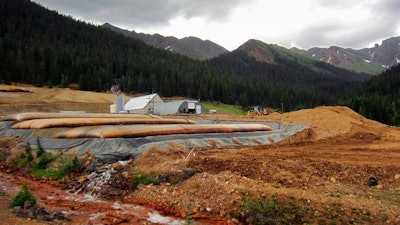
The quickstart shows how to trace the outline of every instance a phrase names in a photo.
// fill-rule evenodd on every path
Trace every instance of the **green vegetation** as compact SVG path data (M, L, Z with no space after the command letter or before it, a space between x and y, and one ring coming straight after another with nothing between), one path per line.
M52 154L48 153L47 154L46 152L42 154L38 159L38 161L35 167L38 169L45 169L49 166L47 165L54 160L54 158Z
M44 158L43 163L40 167L39 163L32 169L31 173L37 177L39 178L43 177L56 178L60 179L61 178L72 173L76 172L81 169L83 163L79 160L77 156L65 155L59 155L50 157L45 155L47 155L50 153L44 153L41 157L45 156L45 160ZM48 161L48 163L44 162Z
M184 225L190 225L194 224L194 219L190 217L191 212L190 207L191 209L191 204L189 203L187 203L185 204L186 208L186 214L185 221Z
M348 106L359 113L368 118L390 125L399 126L400 124L400 65L397 65L379 75L374 77L368 81L356 88L354 92L348 95L339 102L339 104Z
M37 178L59 178L59 174L55 171L46 169L42 169L35 167L33 169L32 167L31 173Z
M237 106L229 105L221 103L215 102L202 102L202 103L206 109L208 111L212 109L216 110L217 112L217 113L237 115L245 115L246 113L241 107Z
M79 160L77 156L73 155L57 154L53 154L46 152L40 145L39 139L37 139L38 146L38 151L36 155L41 155L34 157L32 154L32 149L28 143L25 147L25 152L21 152L19 156L10 161L10 165L16 169L21 170L32 173L36 177L40 178L44 177L55 178L61 178L69 174L73 173L77 171L81 168L83 163Z
M10 165L15 168L17 168L28 172L29 171L32 169L35 163L34 162L33 156L30 150L30 147L26 147L28 148L25 148L25 152L21 152L18 157L15 158L10 161Z
M158 184L159 182L156 176L155 176L150 173L148 173L140 169L137 169L134 174L132 178L132 183L135 189L138 185L142 184L146 185L151 184Z
M17 206L24 207L25 203L26 202L27 202L31 205L35 205L36 203L36 198L33 194L29 189L27 184L25 182L22 187L22 188L12 200L11 202L11 206L13 207Z
M275 198L265 198L259 199L245 199L241 207L241 211L244 215L252 224L257 225L265 225L272 224L276 225L285 224L304 224L303 217L305 213L305 209L296 206L290 205L285 205L279 204Z
M273 187L277 189L281 188L283 186L280 184L273 184Z
M330 192L329 196L332 197L340 198L341 196L341 194L339 193Z
M32 150L29 144L27 144L25 149L27 157L27 159L30 163L31 162L34 160L32 153Z
M41 145L40 142L39 137L37 137L36 141L37 139L37 156L38 158L41 157L44 152L44 150Z
M75 155L72 159L70 158L65 159L63 164L61 164L58 168L58 177L63 177L69 174L76 172L82 168L82 165L83 163L79 161L78 157Z

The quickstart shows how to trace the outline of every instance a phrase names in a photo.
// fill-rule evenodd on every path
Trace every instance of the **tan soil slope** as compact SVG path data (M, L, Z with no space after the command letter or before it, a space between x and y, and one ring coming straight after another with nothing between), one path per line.
M356 130L361 130L364 132L376 132L381 129L387 128L388 126L366 118L355 112L351 109L347 107L337 106L323 106L311 109L307 109L281 114L277 113L273 113L267 116L266 119L271 120L281 120L285 122L289 122L300 123L308 125L317 133L317 139L321 139L346 134L350 132L356 132Z
M103 93L75 90L64 88L59 88L55 87L51 88L41 88L21 84L23 85L16 85L12 86L8 85L0 85L0 115L5 115L13 113L26 112L37 112L41 111L48 112L69 111L67 110L75 111L98 112L109 112L111 104L115 103L116 97L114 94L108 93ZM13 90L22 90L20 91L8 91Z
M113 103L116 98L114 94L106 93L101 93L68 89L69 88L59 88L55 87L51 88L40 88L27 85L9 86L11 85L0 85L0 90L6 90L12 88L17 88L29 91L30 92L11 92L3 93L0 99L0 104L21 104L50 103L63 103L67 102L84 103Z

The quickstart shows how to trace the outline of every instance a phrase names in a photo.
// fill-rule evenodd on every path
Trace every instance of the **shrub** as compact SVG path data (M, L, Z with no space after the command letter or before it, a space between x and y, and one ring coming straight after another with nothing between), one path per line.
M34 160L32 153L32 150L29 144L27 142L26 148L25 146L25 150L27 158L28 161L31 162Z
M290 205L283 207L277 202L275 198L270 199L268 198L263 198L261 199L245 199L241 206L241 210L245 217L251 221L251 224L258 225L268 225L275 224L273 225L284 224L304 224L303 218L305 210L295 206Z
M44 153L39 159L38 163L36 165L32 170L32 174L39 178L44 177L61 178L67 175L77 171L81 168L83 163L79 161L78 157L76 156L73 157L68 155L66 156L62 156L56 155L54 156L49 153Z
M10 161L10 165L15 168L19 170L30 171L33 165L33 158L31 162L30 159L30 155L27 156L24 152L21 152L19 156L15 158Z
M82 166L82 162L79 161L77 156L74 156L74 157L72 160L70 159L66 161L67 162L62 165L61 165L58 171L59 177L63 177L74 172L78 171Z
M137 170L136 170L133 176L132 181L133 185L135 188L140 184L148 185L149 184L154 183L152 184L157 184L159 183L157 178L152 175L153 174L147 173L139 169Z
M38 158L41 157L44 152L44 150L41 145L40 142L39 138L37 138L37 156Z
M50 178L59 177L59 175L56 171L47 169L40 169L36 167L32 169L31 172L36 178L44 178L42 177Z
M41 169L46 169L48 165L52 160L53 162L54 157L49 153L43 153L40 157L38 162L36 166L36 168Z
M19 156L20 159L25 159L26 158L26 154L22 152L21 152Z
M25 182L22 187L22 188L12 200L11 202L11 206L13 207L17 206L24 207L25 202L27 202L32 206L36 204L36 198L29 189L27 184Z

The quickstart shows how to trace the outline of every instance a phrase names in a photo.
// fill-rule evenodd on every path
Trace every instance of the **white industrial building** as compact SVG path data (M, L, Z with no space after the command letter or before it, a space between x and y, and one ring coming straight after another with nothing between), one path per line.
M164 103L163 101L158 94L152 94L148 95L132 98L126 103L124 107L124 111L128 113L139 114L154 114L154 109L159 105Z

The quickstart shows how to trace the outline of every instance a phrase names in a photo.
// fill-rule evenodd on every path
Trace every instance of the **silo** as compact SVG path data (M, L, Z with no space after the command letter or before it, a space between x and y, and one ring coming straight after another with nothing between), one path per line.
M124 110L124 95L120 94L117 96L116 103L116 112L118 113Z

